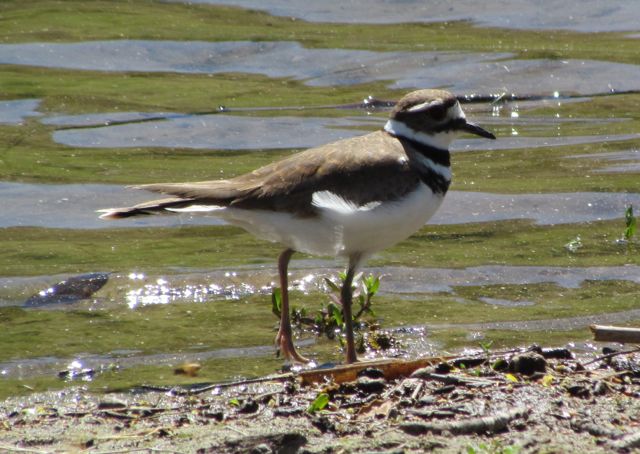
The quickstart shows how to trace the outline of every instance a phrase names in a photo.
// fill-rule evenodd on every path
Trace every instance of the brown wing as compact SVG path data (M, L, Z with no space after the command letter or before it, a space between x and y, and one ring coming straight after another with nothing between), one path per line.
M410 169L406 154L400 142L383 132L376 132L367 135L340 141L320 147L310 149L232 179L185 183L153 184L135 187L171 195L176 198L165 200L170 204L169 208L194 204L233 206L241 208L258 208L299 213L303 215L313 213L311 201L314 192L328 190L357 205L363 205L370 202L397 199L414 188L418 181L417 175ZM148 210L152 202L143 205Z

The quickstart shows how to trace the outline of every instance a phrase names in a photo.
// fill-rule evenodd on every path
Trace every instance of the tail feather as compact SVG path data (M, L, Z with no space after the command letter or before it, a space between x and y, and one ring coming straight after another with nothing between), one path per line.
M101 219L120 219L142 215L158 214L164 212L183 212L213 211L233 204L254 191L255 187L250 185L246 186L235 184L229 180L218 180L216 181L206 181L191 183L178 183L150 184L130 186L130 188L162 193L173 197L142 203L131 207L111 208L99 210Z
M175 209L179 209L193 204L193 199L177 198L166 198L168 199L163 199L146 202L131 207L111 208L98 210L99 213L103 213L100 217L100 219L110 220L115 219L121 219L141 215L159 214L168 210Z
M162 193L184 199L197 199L211 203L217 203L226 205L238 198L244 197L249 190L254 189L251 185L248 188L228 180L218 180L214 181L207 181L188 183L174 183L148 184L132 186L132 188Z

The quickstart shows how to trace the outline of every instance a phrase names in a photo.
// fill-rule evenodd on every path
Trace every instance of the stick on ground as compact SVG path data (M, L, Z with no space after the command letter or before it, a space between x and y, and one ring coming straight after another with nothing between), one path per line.
M493 416L488 416L443 423L405 423L400 425L400 429L411 435L422 435L430 432L436 434L447 432L457 435L476 433L476 434L493 433L499 432L505 429L512 420L526 417L530 411L525 408L517 408L510 411L497 413Z
M594 336L594 341L609 342L632 343L640 343L640 328L622 327L599 325L591 325L590 328Z

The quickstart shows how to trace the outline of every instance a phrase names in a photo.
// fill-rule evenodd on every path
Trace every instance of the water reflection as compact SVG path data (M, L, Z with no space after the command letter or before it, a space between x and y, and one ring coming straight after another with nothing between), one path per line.
M147 305L168 304L177 301L204 302L214 298L236 299L258 293L270 294L272 288L269 284L258 289L254 286L244 282L220 285L215 283L186 284L182 283L173 286L164 278L158 278L153 282L147 283L140 287L126 290L125 299L127 306L131 309Z
M445 292L454 293L456 287L504 285L525 285L552 283L564 288L578 288L588 281L599 281L616 280L640 283L640 267L635 265L585 268L573 267L507 266L474 266L462 269L390 267L365 269L365 272L383 276L384 283L379 293L390 295L421 295ZM237 269L231 276L228 271L217 271L199 274L175 275L170 278L172 285L162 278L126 292L129 307L133 308L140 305L163 304L174 302L204 302L208 300L237 299L254 294L270 295L277 279L276 269L266 268ZM329 268L336 265L329 262L326 267L314 269L293 269L291 275L291 288L304 293L328 291L324 279L334 275ZM486 298L480 299L488 304L502 306L528 306L534 303L526 301L514 301Z

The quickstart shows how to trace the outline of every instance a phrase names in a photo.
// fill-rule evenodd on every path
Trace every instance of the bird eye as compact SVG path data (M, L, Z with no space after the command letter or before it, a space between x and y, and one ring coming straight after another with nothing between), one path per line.
M439 104L432 107L428 110L428 113L430 117L437 121L440 121L444 119L446 114L447 110L443 105Z

